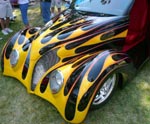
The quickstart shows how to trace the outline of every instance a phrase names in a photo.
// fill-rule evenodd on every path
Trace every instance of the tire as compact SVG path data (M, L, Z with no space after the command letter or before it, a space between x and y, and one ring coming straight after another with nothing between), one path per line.
M114 74L109 75L108 78L107 77L103 84L98 91L96 95L93 100L92 104L91 105L91 109L94 110L92 109L97 109L101 107L108 102L111 97L112 96L114 92L117 87L118 83L119 75L114 73Z

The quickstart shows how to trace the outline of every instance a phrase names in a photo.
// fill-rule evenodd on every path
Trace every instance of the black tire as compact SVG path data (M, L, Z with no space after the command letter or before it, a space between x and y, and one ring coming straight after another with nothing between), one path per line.
M91 110L97 109L101 107L109 101L117 87L119 78L119 75L115 73L114 73L110 75L106 78L106 79L103 84L99 89L93 100L92 104L91 105Z

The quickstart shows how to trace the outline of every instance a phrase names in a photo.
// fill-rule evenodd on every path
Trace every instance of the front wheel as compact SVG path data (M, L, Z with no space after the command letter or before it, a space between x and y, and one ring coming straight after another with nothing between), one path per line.
M113 93L117 86L118 82L118 74L111 74L105 81L98 91L92 103L91 108L92 109L96 109L100 107L106 103L111 97Z

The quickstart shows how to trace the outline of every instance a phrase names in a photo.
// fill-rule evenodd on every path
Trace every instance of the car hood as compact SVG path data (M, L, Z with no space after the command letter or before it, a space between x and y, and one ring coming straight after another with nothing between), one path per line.
M38 31L37 35L33 38L31 49L31 52L33 56L31 58L32 60L36 60L45 53L50 50L56 50L57 48L58 54L62 59L68 57L83 53L83 48L86 52L93 48L95 48L91 45L96 45L104 43L104 42L115 38L116 37L112 37L115 36L121 32L126 30L128 21L127 22L127 17L117 16L110 16L104 17L106 16L100 16L96 14L90 14L92 13L87 14L76 11L66 10L61 14L57 16L52 20L48 23L42 29ZM121 27L121 30L117 28L117 32L113 31L116 27L120 25L125 25ZM120 36L119 38L125 38L121 36ZM111 32L107 32L110 31L111 29Z
M103 50L114 49L122 49L124 42L123 42L127 34L128 28L128 23L129 21L128 16L120 16L100 15L96 13L90 13L72 10L68 9L58 15L49 22L42 28L34 28L26 29L15 34L6 45L4 49L4 53L2 55L6 57L7 64L11 67L10 62L14 62L14 56L18 64L14 67L16 71L19 69L23 75L25 74L24 78L26 77L27 71L30 66L30 71L32 72L35 66L39 64L44 61L48 61L49 63L45 70L51 69L52 70L57 68L65 64L65 63L72 62L77 60L85 55L98 53ZM12 57L13 59L9 58L13 50L13 54L14 53ZM4 62L4 59L2 59L2 66ZM54 69L52 67L55 65ZM32 60L32 65L31 63ZM3 70L3 65L2 68Z

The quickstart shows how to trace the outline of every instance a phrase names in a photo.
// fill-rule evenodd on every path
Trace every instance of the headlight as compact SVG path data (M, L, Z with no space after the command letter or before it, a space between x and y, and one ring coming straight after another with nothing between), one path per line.
M19 56L19 52L17 50L13 50L10 55L10 63L13 68L18 62Z
M50 74L49 84L50 82L50 88L53 94L55 94L59 92L63 84L63 79L64 81L62 73L60 71L56 70L54 71Z

